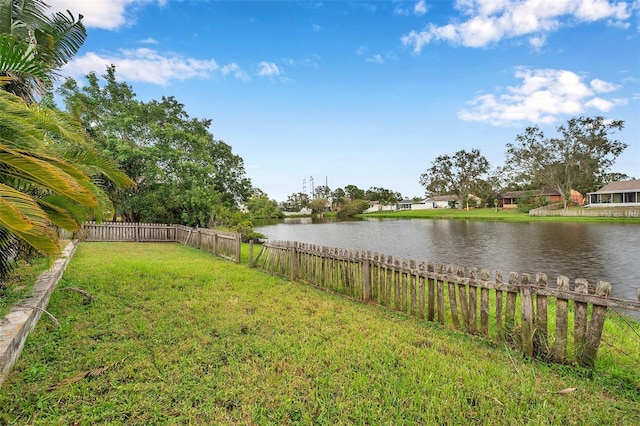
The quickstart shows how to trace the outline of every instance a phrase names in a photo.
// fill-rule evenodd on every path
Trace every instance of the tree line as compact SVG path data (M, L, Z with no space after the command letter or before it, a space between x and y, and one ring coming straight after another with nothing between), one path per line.
M599 117L575 117L557 127L558 137L547 137L538 126L527 127L524 132L516 136L514 143L507 143L505 165L491 169L489 161L476 149L459 151L452 155L442 155L437 157L426 172L420 176L420 182L431 195L451 194L458 197L458 208L463 208L465 199L472 194L480 197L488 205L492 204L491 200L504 191L517 190L554 189L562 196L564 209L570 204L572 189L583 194L597 190L611 181L630 179L626 174L609 172L611 167L622 152L627 148L627 144L615 139L614 132L623 130L624 122L620 120L609 120Z

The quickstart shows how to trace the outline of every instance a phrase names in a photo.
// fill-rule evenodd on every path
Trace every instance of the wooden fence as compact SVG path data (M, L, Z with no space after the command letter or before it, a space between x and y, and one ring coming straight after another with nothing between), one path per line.
M75 239L82 241L101 242L178 242L207 251L236 262L240 262L241 234L213 230L204 228L192 228L181 225L140 223L106 222L98 224L94 222L87 222L83 224L82 229L74 234L63 231L59 232L62 239Z
M593 366L599 346L607 309L612 308L640 311L640 302L609 298L611 287L609 283L601 282L590 292L587 280L577 278L572 286L567 277L559 276L555 288L547 287L547 276L539 272L534 278L529 274L509 273L506 278L501 271L496 271L492 281L487 269L465 271L463 267L420 262L370 252L346 250L292 242L279 242L267 241L258 255L251 263L259 268L349 296L365 303L374 303L444 325L450 324L457 329L499 341L504 341L519 347L528 355L560 363L575 360L584 366Z

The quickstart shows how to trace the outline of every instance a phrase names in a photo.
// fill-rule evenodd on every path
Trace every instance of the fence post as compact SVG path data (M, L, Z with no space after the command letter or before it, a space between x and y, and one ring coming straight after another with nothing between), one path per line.
M537 354L548 354L549 350L548 337L548 325L547 302L547 296L536 294L536 330L534 334L534 349ZM536 276L536 285L540 288L547 288L547 276L543 273L538 273Z
M446 269L449 297L452 320L453 324L456 329L460 329L460 324L458 316L458 311L456 299L456 288L453 276L453 265L449 264Z
M508 291L506 295L505 327L505 336L507 340L511 343L513 343L515 339L514 333L515 329L515 317L517 293L510 291ZM513 286L517 286L518 282L519 274L515 272L509 272L509 284Z
M371 289L371 280L370 265L369 256L363 252L362 267L363 280L362 278L363 286L363 292L362 296L363 300L363 303L367 303L370 301Z
M490 308L489 303L489 289L484 286L481 289L481 303L480 312L481 332L485 337L489 337L489 312ZM481 282L489 282L489 269L481 269Z
M139 240L139 224L137 221L135 224L135 230L134 228L135 236L135 242L138 242Z
M522 322L521 329L522 347L524 351L529 357L533 357L533 303L531 291L531 278L529 274L523 272L521 279L520 293L521 305L521 320Z
M578 361L583 365L589 367L593 367L596 358L599 345L606 316L607 308L606 306L593 305L593 307L588 329L585 339L584 349L581 357ZM611 291L611 283L599 281L597 285L596 290L596 296L608 297Z
M295 282L296 274L296 244L297 243L293 242L291 243L290 244L289 250L290 258L290 279Z
M241 250L242 238L241 234L237 234L236 239L236 245L235 249L236 253L236 261L237 263L241 263Z
M501 289L503 282L503 272L497 269L495 275L495 280L497 288L496 293L496 322L497 334L498 340L504 340L503 317L503 292Z
M554 345L554 351L553 358L555 362L560 363L564 362L566 358L568 324L568 314L567 310L568 300L558 297L556 300L556 335ZM568 291L569 285L569 279L565 276L558 276L557 281L557 289L561 291Z
M576 301L574 304L574 347L576 360L581 358L584 344L587 327L587 304L585 303ZM575 279L575 291L580 294L588 294L588 281L581 278Z
M469 273L470 278L469 283L469 301L468 305L469 313L469 331L471 334L475 334L477 329L477 314L478 310L477 297L477 268L472 268Z
M437 316L438 322L443 326L445 322L444 313L444 282L443 280L444 268L442 264L437 264L437 274L438 272L437 281Z

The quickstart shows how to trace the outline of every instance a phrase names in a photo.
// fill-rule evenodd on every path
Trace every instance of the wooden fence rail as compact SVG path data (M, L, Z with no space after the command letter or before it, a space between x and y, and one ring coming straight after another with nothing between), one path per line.
M572 287L567 277L559 276L555 287L548 287L547 276L541 272L534 276L509 272L506 282L502 271L496 271L492 281L488 269L466 271L461 267L402 259L384 254L325 247L294 242L267 241L251 264L259 268L349 296L365 303L374 303L427 320L499 341L504 341L522 349L526 354L560 363L575 360L584 366L593 366L599 346L607 309L612 308L640 311L640 302L610 298L611 284L600 281L590 293L588 281L578 278ZM574 328L571 334L569 329L571 322Z
M106 222L99 223L87 222L83 224L82 229L74 234L64 231L60 231L61 238L67 239L76 238L81 241L100 242L177 242L210 252L214 254L236 262L240 262L241 234L201 228L191 228L184 225L140 223Z

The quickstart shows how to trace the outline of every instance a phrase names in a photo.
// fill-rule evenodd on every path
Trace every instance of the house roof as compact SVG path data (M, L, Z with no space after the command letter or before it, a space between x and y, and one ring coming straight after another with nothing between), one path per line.
M626 192L633 192L640 191L640 180L628 180L624 181L618 181L612 182L608 184L599 190L595 192L596 194L601 193Z
M549 189L538 189L540 190L522 191L514 191L506 192L502 194L502 198L520 198L529 192L536 196L556 196L560 195L557 190Z
M439 196L434 196L430 198L425 199L425 203L426 201L437 202L442 202L457 201L458 197L455 195L441 195Z

